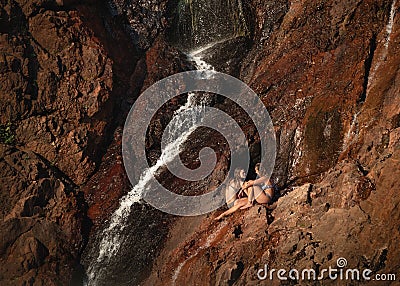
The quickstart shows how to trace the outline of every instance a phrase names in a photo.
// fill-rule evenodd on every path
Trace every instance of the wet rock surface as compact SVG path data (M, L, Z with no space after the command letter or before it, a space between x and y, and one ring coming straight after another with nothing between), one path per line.
M237 37L237 38L225 41L221 43L215 45L211 48L202 52L203 58L205 61L215 67L218 71L226 73L239 78L240 70L240 65L243 58L248 51L251 44L251 40L246 37Z
M133 43L139 48L145 50L151 47L155 38L167 27L168 9L169 8L167 0L141 0L137 1L117 0L108 0L107 3L113 17L118 19L120 21L130 37Z

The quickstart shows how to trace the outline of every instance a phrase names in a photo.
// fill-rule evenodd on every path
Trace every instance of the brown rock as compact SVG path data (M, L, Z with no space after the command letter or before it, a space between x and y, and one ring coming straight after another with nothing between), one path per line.
M94 39L90 31L83 24L76 11L61 11L45 10L31 15L29 8L39 4L31 2L22 4L22 10L18 10L19 4L13 1L9 4L16 8L7 14L10 19L20 17L22 22L15 26L16 31L3 32L4 53L5 57L4 69L0 76L5 85L2 85L2 100L0 104L2 123L11 122L16 126L15 136L18 143L46 158L79 184L83 183L95 167L101 147L104 143L108 125L102 118L110 116L110 95L112 87L112 62L101 45Z
M1 185L1 216L0 231L2 239L0 246L0 262L1 283L5 285L23 285L24 283L65 284L71 279L71 274L77 262L79 252L83 244L87 232L83 228L84 216L83 212L85 208L82 199L73 183L64 177L42 158L30 151L26 152L13 148L8 148L1 144L0 166L4 175Z

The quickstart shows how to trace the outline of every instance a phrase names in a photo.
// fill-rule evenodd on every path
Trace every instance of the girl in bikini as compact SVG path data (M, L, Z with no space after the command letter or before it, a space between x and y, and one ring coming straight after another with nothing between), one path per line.
M252 180L248 181L243 184L243 190L248 196L247 200L247 204L241 207L241 209L245 209L250 207L254 204L254 200L260 204L268 204L271 202L274 195L275 187L267 177L260 174L260 165L258 162L255 166L255 171L257 175L256 180Z
M243 184L244 181L246 177L246 172L242 169L235 169L234 174L234 178L228 183L225 196L226 198L226 203L229 209L217 217L216 216L215 220L219 220L223 218L223 217L232 213L238 210L242 207L246 205L248 200L247 198L239 198L237 194Z

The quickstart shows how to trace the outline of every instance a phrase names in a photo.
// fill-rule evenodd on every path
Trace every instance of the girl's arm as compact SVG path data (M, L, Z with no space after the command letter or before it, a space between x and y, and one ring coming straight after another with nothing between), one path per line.
M255 185L259 185L264 183L268 183L269 180L264 176L261 177L255 180L251 180L247 182L246 187L249 187Z

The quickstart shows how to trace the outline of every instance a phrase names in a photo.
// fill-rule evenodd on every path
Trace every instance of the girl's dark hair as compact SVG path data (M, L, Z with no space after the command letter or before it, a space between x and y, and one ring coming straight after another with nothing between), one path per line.
M256 163L254 168L259 170L260 173L264 175L265 175L267 174L263 173L264 171L260 163ZM270 178L271 182L274 182L275 181L273 176L271 173L269 180Z
M258 169L258 171L262 174L264 174L264 170L260 163L257 163L254 168L256 169L254 170Z

